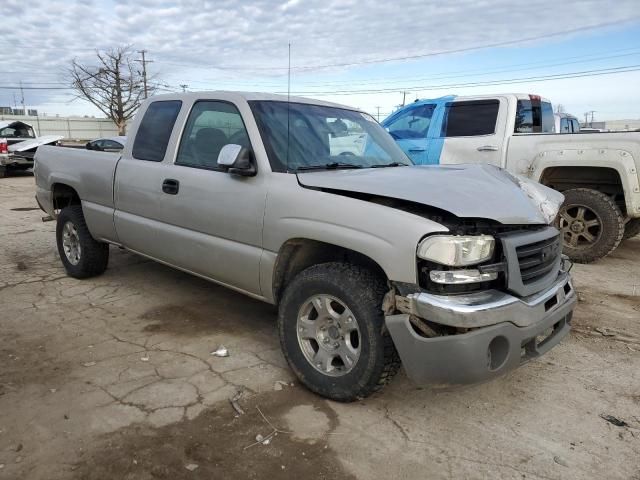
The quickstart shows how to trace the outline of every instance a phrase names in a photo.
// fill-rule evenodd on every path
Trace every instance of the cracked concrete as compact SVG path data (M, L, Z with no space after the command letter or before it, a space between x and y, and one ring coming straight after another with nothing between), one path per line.
M570 339L542 359L488 384L446 391L414 388L401 373L383 392L357 404L340 404L317 398L296 385L274 392L275 382L296 383L280 351L275 328L275 308L112 247L109 270L102 277L81 281L66 277L55 250L54 222L41 223L39 210L17 210L35 206L32 176L0 180L0 416L0 478L192 478L268 476L278 478L316 474L321 478L441 478L640 479L640 283L640 238L629 241L601 263L574 267L576 285L581 294ZM256 411L257 406L281 432L267 446L245 447L272 429ZM625 420L630 427L615 427L600 417L603 412ZM239 391L245 415L238 416L228 401ZM209 353L224 344L232 354L221 359ZM185 462L201 465L194 473L184 469ZM614 333L604 337L596 328Z

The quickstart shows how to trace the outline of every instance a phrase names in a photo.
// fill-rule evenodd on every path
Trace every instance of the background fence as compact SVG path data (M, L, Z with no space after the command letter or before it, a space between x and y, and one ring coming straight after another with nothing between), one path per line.
M38 135L64 135L66 140L89 140L97 138L114 136L118 135L117 128L111 120L107 119L92 118L70 117L42 117L7 115L0 115L0 120L20 120L33 126L36 130Z

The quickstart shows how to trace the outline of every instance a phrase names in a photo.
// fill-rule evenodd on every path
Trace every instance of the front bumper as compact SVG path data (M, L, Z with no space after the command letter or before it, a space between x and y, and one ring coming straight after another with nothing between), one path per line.
M482 382L503 374L547 352L556 345L569 333L571 316L576 302L576 295L567 272L561 272L553 285L544 291L528 297L519 298L503 292L492 291L466 295L441 296L422 293L407 296L400 309L403 313L386 317L386 324L409 378L418 385L456 385ZM411 324L410 315L415 315L435 323L472 329L466 333L428 338L418 334Z

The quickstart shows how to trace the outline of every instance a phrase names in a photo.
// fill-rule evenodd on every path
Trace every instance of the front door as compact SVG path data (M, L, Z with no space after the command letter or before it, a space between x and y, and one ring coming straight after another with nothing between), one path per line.
M502 166L502 161L506 135L505 129L507 112L506 103L496 97L487 99L469 100L448 102L444 108L441 132L442 150L440 154L440 164L480 163Z
M432 104L422 104L407 109L385 122L384 126L402 149L415 164L421 165L438 162L430 162L427 154L429 145L428 134L433 114L436 106Z

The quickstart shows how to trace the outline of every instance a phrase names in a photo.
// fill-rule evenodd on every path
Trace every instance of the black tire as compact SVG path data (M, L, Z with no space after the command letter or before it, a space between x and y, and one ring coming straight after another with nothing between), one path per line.
M623 241L634 237L640 234L640 218L635 218L630 220L625 224L625 228L623 236Z
M624 217L615 202L605 194L596 190L580 188L563 191L565 199L557 219L557 224L562 232L564 241L564 251L575 263L589 263L604 257L611 253L621 243L624 232Z
M397 372L400 366L400 360L391 338L385 326L382 308L382 301L387 288L384 280L369 270L358 266L344 263L326 263L310 267L297 275L286 288L279 306L278 326L281 345L286 359L291 368L302 383L310 390L329 399L344 402L349 402L367 397L384 386ZM306 357L298 337L298 315L301 309L314 295L328 295L340 300L349 308L356 320L359 330L359 356L349 371L341 376L330 376L315 368Z
M109 248L108 244L96 241L91 235L87 227L83 214L81 205L73 205L62 209L57 219L56 234L58 252L67 274L72 277L81 279L96 276L102 274L107 268L109 256ZM76 264L72 263L65 252L63 241L64 229L68 223L75 229L79 251Z
M0 178L5 178L7 175L7 171L6 167L2 166L0 166Z

